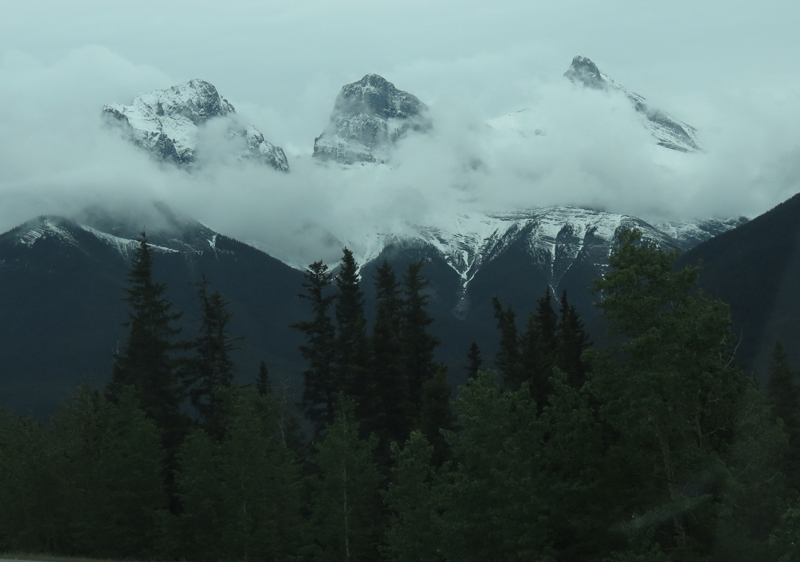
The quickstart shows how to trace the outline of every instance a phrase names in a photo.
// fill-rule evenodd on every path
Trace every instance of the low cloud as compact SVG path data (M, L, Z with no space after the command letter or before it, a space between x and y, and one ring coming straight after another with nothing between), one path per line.
M367 232L401 232L406 223L434 223L451 214L473 210L499 211L550 205L586 206L655 220L760 214L798 191L800 139L799 81L776 76L737 84L712 84L706 90L682 91L670 100L650 98L653 104L696 126L704 152L684 155L657 146L624 96L575 87L563 77L523 79L526 56L499 66L491 55L453 65L432 61L403 67L385 74L396 86L414 93L428 104L435 127L428 135L409 135L398 143L390 166L355 166L345 169L312 160L313 136L324 129L335 93L330 86L307 89L308 114L287 113L277 104L234 103L242 123L254 123L269 141L286 149L291 172L287 175L255 163L216 157L192 173L158 162L103 124L99 114L104 103L129 103L135 94L175 84L171 77L151 66L137 65L103 47L85 47L47 65L21 52L5 52L0 64L0 232L40 214L75 214L88 205L128 208L157 199L227 235L254 242L287 260L336 259L341 244L363 239ZM216 122L200 132L201 149L213 148L224 126ZM491 91L505 75L508 85L500 101ZM479 91L481 70L493 79L485 92ZM217 84L220 94L226 97L225 84Z

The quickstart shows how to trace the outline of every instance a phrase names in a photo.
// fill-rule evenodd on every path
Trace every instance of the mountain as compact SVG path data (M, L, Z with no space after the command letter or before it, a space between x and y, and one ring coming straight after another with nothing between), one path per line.
M304 279L302 272L252 247L222 235L196 221L182 217L160 204L151 209L126 214L93 208L72 219L54 216L37 217L0 236L0 311L0 355L4 360L0 389L0 404L44 415L86 377L101 386L110 376L114 353L125 340L126 303L122 301L129 264L139 231L145 226L154 252L154 278L168 285L168 295L178 311L183 311L183 337L193 338L199 314L195 284L203 273L229 302L234 316L230 324L230 335L243 338L235 359L240 383L252 381L263 358L273 375L287 382L298 399L304 365L298 351L302 338L290 325L309 316L308 303L298 298ZM501 214L445 215L427 225L410 225L404 233L379 232L363 237L339 238L358 255L369 321L373 320L375 296L372 280L378 265L386 259L401 278L409 264L424 260L423 274L429 279L430 312L435 319L431 332L442 341L436 359L450 366L450 384L464 383L462 365L470 342L478 342L489 363L496 352L497 338L491 300L495 296L516 309L520 319L526 318L547 289L559 299L565 289L598 340L603 328L595 321L589 284L607 268L608 256L621 228L640 228L646 239L668 248L680 248L683 243L640 219L622 215L562 207Z
M645 98L638 94L629 91L617 84L606 75L599 70L595 63L585 57L579 55L574 57L570 66L564 75L574 83L593 89L622 93L628 98L637 112L642 116L644 125L657 140L659 145L674 150L684 152L695 152L700 150L694 127L673 118L665 112L648 105Z
M10 406L21 413L47 414L85 378L97 386L104 384L111 372L113 356L126 339L127 304L123 300L130 261L138 233L145 224L153 248L155 281L167 283L167 294L177 311L183 311L181 338L193 339L200 315L194 284L204 272L211 283L211 290L219 290L230 303L229 309L234 315L229 325L231 335L243 337L235 356L240 382L250 382L256 377L260 360L264 359L280 382L283 373L298 374L303 366L297 349L301 341L298 332L286 328L306 314L296 295L302 288L303 274L253 248L211 230L196 221L180 218L164 206L157 206L144 218L139 213L128 216L92 209L74 220L56 216L38 217L0 235L0 311L0 356L4 359L0 375L0 406Z
M737 362L764 378L775 342L780 340L794 365L800 365L800 276L800 207L800 195L796 195L770 211L735 229L708 240L682 255L678 266L701 264L702 268L699 279L700 286L708 293L728 303L731 307L734 332L740 337L736 351Z
M202 80L194 79L182 84L136 96L131 105L111 104L103 107L103 116L107 123L120 127L127 138L133 143L149 151L162 160L181 165L193 164L198 161L198 143L199 129L213 119L227 119L227 125L224 136L232 151L238 158L255 160L271 166L279 171L289 172L288 162L282 149L269 143L255 127L239 125L235 119L235 109L228 101L221 97L213 85Z
M320 136L315 139L313 156L322 161L332 160L341 164L349 165L359 162L384 163L388 161L394 144L409 131L424 131L430 128L431 122L425 115L427 108L418 98L397 88L379 75L367 74L361 80L344 86L338 95L328 125Z

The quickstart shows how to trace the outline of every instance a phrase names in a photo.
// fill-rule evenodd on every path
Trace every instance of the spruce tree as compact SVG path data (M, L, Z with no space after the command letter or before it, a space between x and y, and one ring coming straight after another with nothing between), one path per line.
M504 308L497 297L493 297L492 303L494 310L494 314L501 337L500 348L496 358L496 364L505 381L506 386L514 390L518 389L524 378L523 366L520 351L520 340L516 324L516 314L511 306Z
M191 345L195 355L186 362L182 374L184 388L199 416L199 423L214 439L221 439L224 433L224 427L222 423L222 398L216 394L219 388L228 388L232 385L234 365L229 353L236 349L235 340L228 335L227 326L233 315L225 309L229 303L223 299L218 291L208 294L209 280L203 275L197 286L197 294L202 314L199 332Z
M433 361L435 348L439 344L438 339L428 333L428 328L434 320L427 311L430 296L423 293L428 282L421 273L423 261L410 264L402 282L404 299L401 316L401 338L405 360L405 367L408 379L409 399L411 406L411 418L417 418L422 398L422 387L425 381L433 376L436 366Z
M338 332L336 340L336 377L342 389L355 400L357 415L361 420L370 420L378 409L375 379L368 374L369 351L364 310L364 294L359 285L359 279L356 262L350 249L344 248L340 269L335 281L338 291L335 307L335 314Z
M181 330L173 325L181 317L181 313L172 312L172 305L165 296L166 284L153 282L153 259L145 232L140 235L128 275L129 286L125 290L127 295L124 300L129 304L129 320L124 325L129 328L129 334L122 352L116 355L111 380L106 389L106 396L116 403L124 386L131 386L141 407L163 432L164 443L169 452L174 453L185 429L185 420L179 410L179 396L176 363L173 354L180 346L173 340Z
M468 364L466 369L468 375L468 379L475 379L483 363L481 356L480 350L476 342L472 342L467 355Z
M259 373L256 384L256 388L259 395L263 396L272 394L272 390L267 367L264 361L262 360L259 366Z
M590 347L590 339L585 330L584 325L574 305L569 305L566 289L561 300L560 318L558 330L556 362L559 368L567 374L569 384L576 388L581 388L585 381L588 368L582 356L584 351Z
M316 438L323 432L326 424L332 423L335 409L336 394L341 386L336 378L334 361L336 356L336 336L335 329L329 315L329 310L336 296L328 293L328 289L331 284L331 274L326 265L319 261L311 264L305 274L307 282L303 284L307 294L298 294L303 299L308 300L311 306L312 319L295 323L292 327L302 332L307 341L299 350L308 363L308 367L304 372L305 386L301 405L306 416L313 425Z
M415 427L424 434L427 440L434 447L434 453L432 459L434 466L439 467L450 458L450 450L443 432L454 432L458 426L450 403L451 389L447 382L447 367L439 366L432 376L423 383L423 388L420 411Z
M365 424L375 431L380 440L380 449L383 457L388 459L388 443L394 441L404 441L410 432L410 404L408 376L405 369L400 331L402 308L402 300L399 293L399 284L390 265L385 260L377 269L375 278L376 298L376 318L371 339L371 366L370 370L379 394L379 405L370 421L365 420Z

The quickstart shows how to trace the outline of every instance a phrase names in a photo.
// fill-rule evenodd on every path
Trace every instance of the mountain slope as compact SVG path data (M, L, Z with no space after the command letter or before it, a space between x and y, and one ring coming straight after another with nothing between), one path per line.
M240 158L254 160L271 166L277 170L285 172L289 170L287 159L282 149L269 143L254 126L240 126L234 119L235 109L229 102L220 96L213 85L202 80L194 79L182 84L136 96L130 106L114 103L103 108L103 116L107 123L119 126L131 142L149 151L162 160L184 165L197 163L197 140L199 128L213 119L228 119L228 124L224 136L231 146L231 150Z
M800 214L800 195L796 195L780 205L740 227L704 242L686 253L679 259L679 265L701 264L700 285L708 293L723 300L731 306L734 329L741 339L736 352L737 360L749 369L755 369L759 377L765 374L771 352L777 340L781 340L793 363L800 364L800 278L800 223L797 219Z
M0 381L0 403L22 412L47 413L85 378L100 386L109 378L114 354L126 337L127 306L122 300L136 231L142 228L142 222L121 220L108 229L111 216L95 209L78 222L61 217L38 217L0 236L0 310L4 311L0 326L0 357L4 357ZM178 218L163 207L157 214L158 224L147 231L154 250L154 278L169 285L167 293L178 311L184 311L182 337L193 338L200 312L194 285L203 273L210 279L212 290L219 290L230 303L229 310L235 314L229 325L231 336L242 336L241 349L235 353L239 381L247 382L256 378L259 360L265 360L274 374L291 377L297 390L301 361L298 353L299 335L286 327L306 313L296 301L303 279L303 274L253 248L219 234L196 222Z

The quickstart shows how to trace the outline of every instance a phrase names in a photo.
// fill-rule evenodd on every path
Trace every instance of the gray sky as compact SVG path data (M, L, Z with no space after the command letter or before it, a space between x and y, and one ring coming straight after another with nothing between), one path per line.
M557 204L589 205L653 219L762 213L798 191L800 172L800 42L797 37L800 2L769 0L759 2L607 0L603 2L459 1L310 0L276 1L169 1L32 0L4 5L0 19L0 232L38 214L67 212L96 201L122 202L157 197L229 234L273 246L287 243L282 233L309 233L321 228L336 231L406 220L422 221L446 208L500 208ZM287 178L264 169L213 167L194 177L159 167L101 129L98 112L105 102L130 103L135 94L193 79L206 79L273 143L285 148L293 171ZM340 87L372 71L428 103L437 128L429 138L408 138L399 148L391 170L327 170L308 162L314 139L324 127ZM576 91L561 76L576 53L588 56L611 78L697 129L705 153L678 158L655 151L624 102L596 92ZM513 128L543 129L545 136L520 140L516 130L503 130L501 117L522 109ZM463 163L476 156L487 165L477 172L465 172Z

